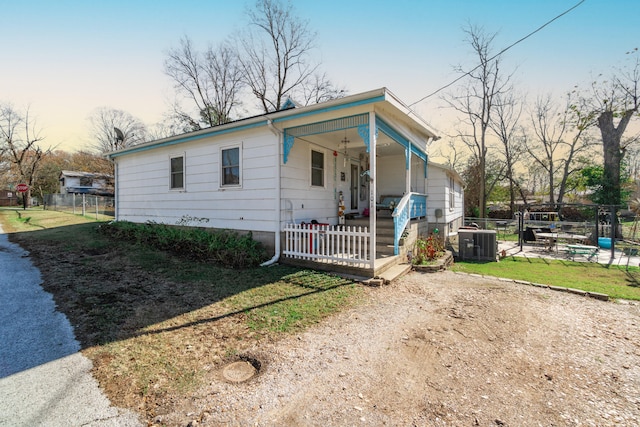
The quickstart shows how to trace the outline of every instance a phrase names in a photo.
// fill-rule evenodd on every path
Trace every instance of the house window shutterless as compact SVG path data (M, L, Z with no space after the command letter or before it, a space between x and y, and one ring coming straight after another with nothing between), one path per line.
M455 208L455 180L453 176L449 176L449 209L452 210Z
M311 153L311 186L318 187L324 187L324 153L312 150Z
M184 189L184 173L185 169L184 164L184 156L183 155L179 156L174 156L170 157L170 190Z
M240 147L230 147L221 149L221 186L241 186L241 164Z

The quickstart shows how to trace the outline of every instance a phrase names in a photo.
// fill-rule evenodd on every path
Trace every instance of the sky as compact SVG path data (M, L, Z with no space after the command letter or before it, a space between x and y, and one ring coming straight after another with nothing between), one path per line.
M122 109L150 125L160 121L174 98L173 84L162 70L168 49L176 47L182 37L187 36L200 48L219 43L247 26L246 9L254 4L254 0L112 0L106 1L38 0L0 1L1 21L0 103L9 103L20 109L27 107L44 137L43 145L71 152L92 149L88 118L98 107ZM573 0L293 0L295 11L317 34L314 55L330 79L353 94L386 87L408 105L450 83L459 76L454 70L458 66L468 69L476 65L463 29L473 25L496 34L493 45L496 52L510 45L580 2ZM516 87L529 98L549 94L558 96L578 85L585 88L598 73L607 74L625 62L625 52L640 46L640 0L585 0L578 7L505 52L502 59L505 72L512 73ZM436 129L444 131L452 126L452 117L444 108L438 94L411 107Z

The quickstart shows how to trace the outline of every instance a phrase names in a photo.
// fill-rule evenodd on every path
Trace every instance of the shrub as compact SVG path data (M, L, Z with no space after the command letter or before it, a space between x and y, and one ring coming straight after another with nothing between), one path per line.
M432 234L425 239L424 237L419 237L416 242L416 253L412 260L413 264L420 265L426 264L431 261L444 255L444 246L441 240Z
M251 234L241 234L228 230L207 230L199 228L178 227L150 222L143 224L138 224L125 221L120 221L102 224L99 229L101 233L117 240L122 240L141 245L153 247L192 260L211 262L227 267L236 268L255 267L267 258L265 249L261 243L254 240Z

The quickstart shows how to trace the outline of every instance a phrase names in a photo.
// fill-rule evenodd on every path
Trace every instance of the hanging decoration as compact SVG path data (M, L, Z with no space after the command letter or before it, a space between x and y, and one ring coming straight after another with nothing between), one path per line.
M342 141L340 142L344 144L344 154L343 167L347 167L346 166L348 155L348 150L347 152L348 145L350 142L346 135L346 129L345 131L345 135Z
M334 160L334 177L333 181L334 185L334 200L338 199L337 198L337 158L338 154L337 151L335 151L333 152Z

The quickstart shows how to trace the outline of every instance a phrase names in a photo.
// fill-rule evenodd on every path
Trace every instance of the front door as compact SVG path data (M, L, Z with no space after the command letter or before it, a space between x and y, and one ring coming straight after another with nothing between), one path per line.
M359 168L357 164L351 164L351 169L350 192L350 209L358 211L359 177Z

